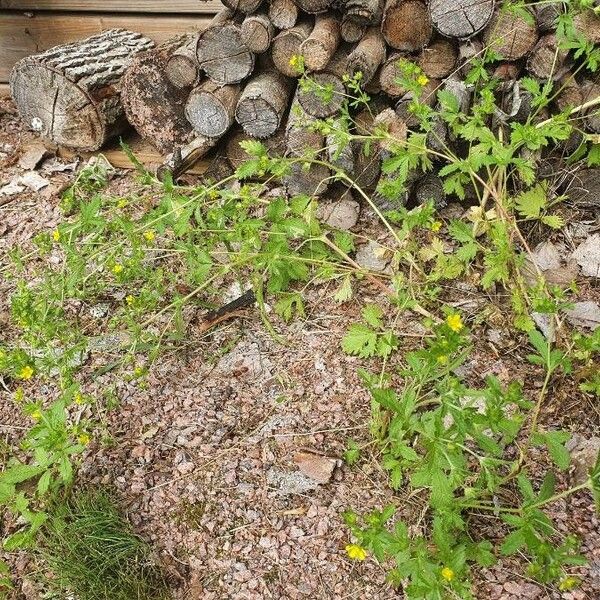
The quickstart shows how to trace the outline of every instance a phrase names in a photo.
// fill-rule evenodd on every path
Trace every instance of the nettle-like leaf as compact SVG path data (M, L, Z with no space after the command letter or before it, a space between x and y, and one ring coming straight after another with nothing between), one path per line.
M351 355L356 355L365 358L375 356L377 352L377 332L372 329L367 325L359 323L351 325L348 331L342 340L342 347L345 352Z

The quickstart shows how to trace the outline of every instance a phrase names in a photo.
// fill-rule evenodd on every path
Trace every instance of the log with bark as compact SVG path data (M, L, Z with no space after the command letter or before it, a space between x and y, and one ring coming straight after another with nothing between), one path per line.
M280 126L288 106L294 82L272 68L250 80L244 89L235 109L235 118L249 136L261 139L273 136Z
M235 118L235 111L241 91L241 84L236 84L225 86L219 86L210 80L206 80L191 91L186 104L185 113L187 119L197 133L203 136L214 138L218 138L225 134L234 122Z
M283 30L288 29L294 26L298 20L299 12L297 5L291 0L271 0L269 6L268 15L275 28Z
M56 144L84 150L97 150L111 137L120 133L127 126L119 92L121 79L127 67L136 55L150 48L155 44L140 34L122 29L113 29L76 43L55 47L45 52L27 57L18 62L11 72L10 85L12 96L22 118L30 128Z
M385 61L386 55L386 46L385 41L378 27L370 27L360 41L348 56L347 66L348 74L354 76L360 72L360 80L362 85L368 84L374 76L381 64Z
M174 51L167 60L165 66L165 72L168 79L175 87L183 89L190 88L198 83L200 75L200 66L198 62L196 51L198 40L198 34L188 36L187 41Z
M312 71L318 71L324 69L333 57L340 43L340 23L338 18L334 15L326 15L318 15L315 19L315 23L311 33L299 46L299 50L304 59L304 63L307 70Z
M165 66L171 56L181 48L188 44L192 36L183 36L137 56L126 71L121 82L121 97L127 118L141 136L147 140L161 152L167 154L172 152L175 147L186 145L193 137L193 129L185 116L184 112L188 91L172 84L165 73Z
M247 16L242 23L241 28L241 39L250 51L260 54L265 52L270 48L274 34L274 27L269 17L266 13L261 12L253 14Z
M313 28L313 23L307 19L299 22L293 27L280 32L274 39L271 46L271 54L272 60L275 66L280 72L289 77L298 77L300 74L298 61L301 54L300 47L308 38Z

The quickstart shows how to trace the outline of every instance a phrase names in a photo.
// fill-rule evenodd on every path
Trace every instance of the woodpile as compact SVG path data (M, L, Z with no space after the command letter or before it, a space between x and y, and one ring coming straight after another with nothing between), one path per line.
M123 129L126 117L136 130L166 156L160 175L170 171L177 176L214 149L235 168L245 156L238 143L247 138L261 139L271 151L297 159L285 181L290 193L323 194L334 176L326 163L343 170L367 190L373 190L382 177L380 164L418 123L409 107L414 93L400 85L401 61L412 61L421 69L424 88L419 100L435 108L439 89L453 93L463 111L468 111L472 100L471 86L465 82L473 62L489 47L500 59L488 72L501 82L502 97L493 119L495 125L525 120L531 112L532 100L519 81L525 77L559 82L561 90L549 110L561 111L570 106L579 106L600 94L599 80L586 79L577 69L572 55L557 42L556 31L561 4L551 3L515 11L501 10L497 0L224 0L225 7L203 31L187 34L154 48L150 41L132 32L113 30L75 44L59 47L19 62L11 77L12 92L23 118L34 129L58 144L83 149L96 149ZM339 137L318 126L318 119L331 119L328 126L363 136L383 127L395 139L374 146L355 141L347 147L340 147ZM349 94L352 78L373 98L370 110L339 119ZM600 41L600 16L588 10L575 18L575 25L591 39ZM431 196L442 204L441 181L434 173L416 184L414 193L419 199ZM435 120L427 139L436 152L455 142L442 121ZM588 132L600 132L599 114L581 112L581 121Z

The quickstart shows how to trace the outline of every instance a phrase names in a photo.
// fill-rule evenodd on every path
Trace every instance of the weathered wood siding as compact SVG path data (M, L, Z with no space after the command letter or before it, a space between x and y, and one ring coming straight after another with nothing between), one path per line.
M202 28L222 5L218 0L8 0L0 0L0 93L5 90L10 71L16 62L27 55L39 52L53 46L77 40L113 27L121 27L140 32L159 42L185 31Z

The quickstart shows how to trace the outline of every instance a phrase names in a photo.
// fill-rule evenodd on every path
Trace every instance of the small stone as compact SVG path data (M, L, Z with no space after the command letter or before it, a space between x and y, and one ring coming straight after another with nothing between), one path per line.
M38 191L49 185L50 181L41 176L35 171L29 171L20 177L19 182L26 186L34 191Z
M541 331L548 341L553 342L555 341L555 326L551 315L546 314L542 313L534 312L530 314L539 329Z
M360 247L356 254L356 261L361 267L370 271L381 272L385 270L390 260L386 255L387 250L376 242L371 240L367 244Z
M573 484L577 485L586 481L590 471L594 466L600 452L600 437L595 436L591 438L587 439L578 434L574 434L571 439L567 442L567 448L571 454L571 465L573 469L572 478Z
M48 150L42 142L38 141L34 141L24 147L23 152L19 160L19 166L23 169L28 171L36 168L42 159L48 154Z
M0 195L4 195L9 196L17 194L22 192L25 190L24 186L18 184L19 179L15 181L12 181L6 185L0 188Z
M343 199L338 201L320 205L316 215L325 222L329 226L333 228L345 231L350 229L357 224L360 213L360 204L352 199Z
M573 307L564 311L567 316L567 318L575 327L591 329L593 331L600 326L600 306L597 302L589 301L578 302L573 305Z
M290 529L290 537L294 539L297 539L306 535L304 531L300 528L296 526L292 526Z
M583 274L592 277L600 277L600 234L594 234L586 239L583 243L578 246L572 256L577 262L581 268Z
M539 269L543 271L560 268L561 264L561 256L557 247L552 242L548 241L540 244L536 247L532 253L532 257Z

